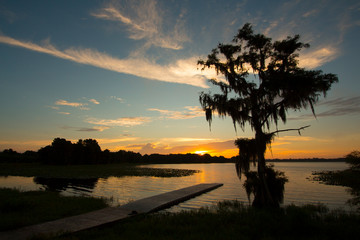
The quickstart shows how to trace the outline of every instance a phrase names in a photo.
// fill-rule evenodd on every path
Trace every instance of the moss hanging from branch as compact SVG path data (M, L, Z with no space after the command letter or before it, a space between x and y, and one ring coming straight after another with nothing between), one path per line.
M250 168L250 163L251 161L255 167L258 160L258 147L262 147L261 152L265 152L267 146L269 146L274 137L275 134L271 133L269 134L264 134L262 138L260 139L263 144L262 145L264 146L259 146L257 143L256 139L242 138L235 140L235 144L239 149L239 156L236 161L236 169L238 177L241 179L242 172L243 173L248 173Z

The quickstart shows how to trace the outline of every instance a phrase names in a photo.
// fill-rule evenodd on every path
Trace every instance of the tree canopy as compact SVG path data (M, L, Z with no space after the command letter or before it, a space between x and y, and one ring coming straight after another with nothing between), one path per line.
M268 144L272 142L276 133L293 130L299 131L309 126L303 126L297 129L288 129L278 130L277 126L280 121L286 123L288 110L310 109L315 116L314 106L323 94L324 97L333 84L339 80L335 74L325 74L320 70L307 70L298 66L299 51L310 46L308 44L300 42L300 36L296 35L279 41L274 41L262 34L254 34L251 24L247 23L240 29L230 44L219 43L217 47L211 51L206 60L199 60L197 64L204 68L212 68L225 79L210 79L211 84L219 87L220 92L215 94L202 92L199 99L210 127L214 113L222 117L231 117L235 130L239 125L243 131L247 122L255 133L255 139L240 138L236 140L236 144L239 148L239 158L236 166L240 177L242 172L249 173L249 162L253 161L258 167L257 176L260 184L254 198L261 198L260 205L277 205L272 199L265 176L267 171L264 155ZM271 126L275 126L277 130L271 131Z

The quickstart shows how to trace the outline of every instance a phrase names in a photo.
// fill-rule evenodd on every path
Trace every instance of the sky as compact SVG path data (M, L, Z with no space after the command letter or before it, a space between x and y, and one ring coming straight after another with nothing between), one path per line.
M124 150L138 152L142 154L197 153L207 153L211 155L231 157L239 154L233 142L236 138L255 137L249 125L235 131L230 118L215 118L210 129L199 102L199 92L218 91L207 79L222 77L210 70L202 71L197 64L198 59L204 59L218 43L230 43L237 31L246 23L251 23L255 32L265 34L276 41L299 33L302 41L312 46L300 52L299 65L309 70L321 70L325 73L335 73L340 80L315 107L316 119L309 110L289 112L286 125L280 124L278 129L295 128L310 125L300 136L297 132L284 132L278 135L266 154L266 158L333 158L342 157L354 150L360 150L360 81L359 73L360 3L356 0L337 1L331 0L250 1L216 0L148 0L144 1L78 0L33 1L23 0L0 0L0 151L11 148L16 151L37 150L51 143L54 138L59 137L75 142L79 139L96 139L103 150L108 149L112 151Z

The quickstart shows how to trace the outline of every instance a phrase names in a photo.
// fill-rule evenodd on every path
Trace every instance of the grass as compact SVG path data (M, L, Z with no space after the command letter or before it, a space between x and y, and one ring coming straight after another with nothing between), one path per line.
M39 223L49 221L83 213L107 207L107 205L104 199L98 199L86 197L64 197L55 192L41 191L37 191L21 192L14 189L0 188L0 231L5 231Z
M291 205L281 209L257 209L245 206L238 202L234 201L220 202L216 207L206 208L195 211L185 211L178 213L158 213L154 214L137 216L128 220L99 228L87 230L82 232L62 236L58 239L65 240L94 239L169 239L245 239L338 239L357 239L360 234L360 216L339 211L330 211L325 207L321 205L316 206L310 205L299 207Z
M113 176L115 177L130 176L142 176L165 177L179 177L188 176L198 172L197 170L175 169L150 168L138 167L133 164L114 164L92 165L62 165L58 166L52 165L44 165L37 163L2 163L0 166L0 176L15 176L34 177L57 178L105 178Z

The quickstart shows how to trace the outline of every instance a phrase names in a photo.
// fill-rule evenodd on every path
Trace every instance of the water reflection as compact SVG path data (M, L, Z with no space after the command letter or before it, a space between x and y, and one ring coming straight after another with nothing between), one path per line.
M83 192L91 193L95 187L98 180L98 178L80 179L55 178L36 177L33 178L34 183L39 184L43 186L45 190L52 191L65 191L69 189L72 189L76 191Z
M248 204L247 196L236 174L234 164L158 164L156 165L146 165L145 167L167 168L200 170L201 172L190 176L170 178L150 177L117 177L85 179L58 179L54 181L50 179L18 177L0 177L0 187L7 187L18 188L22 190L51 189L62 192L61 194L70 196L85 195L105 198L111 200L110 205L115 206L125 204L131 201L182 188L201 183L223 183L224 186L173 207L169 211L175 211L198 208L206 205L210 205L222 200L238 200ZM332 208L346 207L346 201L352 197L345 187L325 185L318 182L311 182L307 178L311 176L313 171L334 170L341 170L347 167L345 163L275 163L275 169L285 172L290 181L285 186L285 195L284 204L294 204L298 205L308 203L323 203Z

